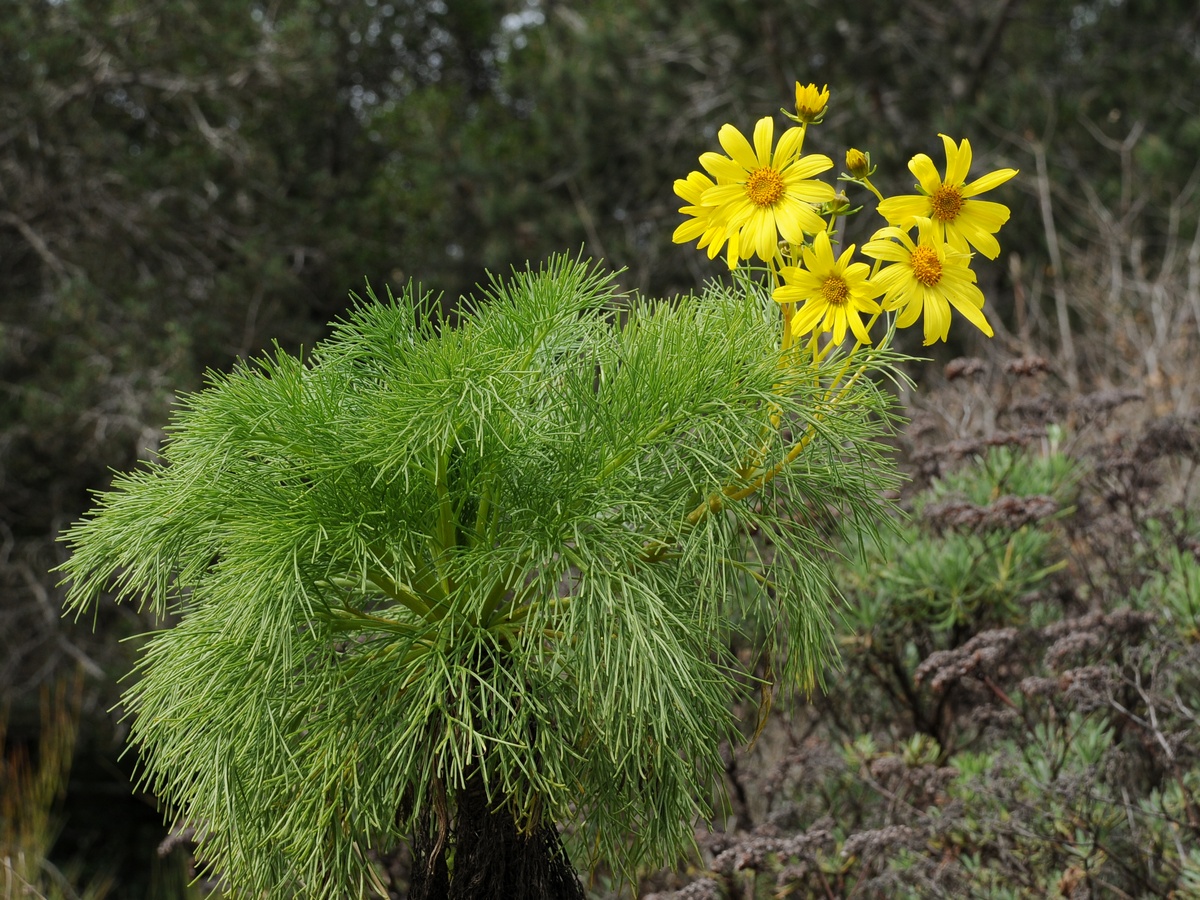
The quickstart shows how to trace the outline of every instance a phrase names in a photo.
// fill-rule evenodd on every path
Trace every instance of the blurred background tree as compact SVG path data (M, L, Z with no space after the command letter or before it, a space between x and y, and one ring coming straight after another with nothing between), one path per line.
M971 137L980 168L1020 167L1002 261L987 268L985 290L1000 320L999 346L1053 349L1071 387L1144 379L1168 409L1192 403L1187 374L1200 322L1200 232L1197 228L1200 144L1200 12L1191 0L957 0L931 4L640 0L0 0L0 686L13 706L9 742L36 741L38 689L69 669L86 671L78 761L67 809L83 809L83 797L106 811L105 834L72 811L59 850L125 865L133 853L113 811L130 761L115 763L124 728L107 714L131 651L115 641L154 625L115 608L82 625L59 621L55 535L89 505L88 492L156 450L173 396L276 340L292 352L317 340L365 277L378 284L416 279L453 301L493 270L578 247L624 272L625 285L654 295L690 291L721 268L669 239L679 219L671 182L693 168L723 122L746 124L789 103L795 79L830 84L835 103L812 148L839 160L850 145L871 151L896 193L912 185L902 166L917 151L940 157L939 131ZM147 833L157 828L151 800L141 800Z

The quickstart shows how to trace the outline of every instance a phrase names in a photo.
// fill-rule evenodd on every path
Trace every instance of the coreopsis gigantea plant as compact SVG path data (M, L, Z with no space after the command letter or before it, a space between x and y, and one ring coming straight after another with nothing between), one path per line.
M872 346L861 316L918 304L904 279L876 280L916 251L884 234L872 243L899 247L881 274L832 251L834 189L814 179L829 161L800 154L806 123L772 144L769 118L756 127L754 148L728 125L720 134L730 157L705 154L705 169L676 185L690 205L685 239L727 249L731 265L757 253L770 268L766 281L747 273L672 303L627 297L599 267L563 257L491 282L454 326L437 318L438 303L413 286L379 301L371 291L306 359L279 352L218 375L179 405L161 460L118 478L90 515L67 532L70 610L84 611L108 591L171 615L175 624L150 636L126 699L145 786L200 835L198 855L235 896L355 897L386 890L374 861L407 841L413 857L410 897L583 897L575 868L603 863L632 877L641 865L669 863L690 845L721 775L720 742L740 739L730 703L747 692L813 688L830 657L837 593L829 561L835 531L868 537L886 513L882 495L897 479L881 437L891 428L892 400L876 378L896 361L884 342ZM731 637L751 620L767 666L732 654ZM847 329L858 341L848 354L838 349Z

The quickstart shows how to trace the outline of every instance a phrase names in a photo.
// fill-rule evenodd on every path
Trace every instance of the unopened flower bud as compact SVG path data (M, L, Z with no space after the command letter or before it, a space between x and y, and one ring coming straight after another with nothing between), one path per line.
M826 215L831 214L841 216L847 215L851 210L851 204L845 192L838 192L833 200L825 202L821 207L821 214Z
M815 124L820 122L824 116L830 95L827 85L819 89L813 82L803 86L797 81L796 86L796 112L794 116L789 114L795 121L806 124Z
M850 148L846 154L846 167L848 172L853 176L860 179L866 178L873 174L874 169L871 165L869 154L854 148Z

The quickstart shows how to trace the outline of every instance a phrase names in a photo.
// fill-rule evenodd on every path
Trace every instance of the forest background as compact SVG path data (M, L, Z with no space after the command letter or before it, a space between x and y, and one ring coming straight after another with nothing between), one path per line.
M682 203L671 191L728 121L742 128L790 103L795 81L828 83L834 99L811 147L838 160L849 146L871 151L885 195L910 191L909 157L923 151L940 160L939 132L971 139L980 172L1011 165L1022 170L1001 199L1013 208L1000 261L980 268L997 340L961 335L918 375L912 410L945 439L986 438L997 431L996 405L952 394L943 365L954 356L979 356L999 372L1008 357L1053 360L1032 373L1064 409L1099 390L1128 389L1142 412L1099 440L1114 443L1165 417L1198 430L1200 323L1200 12L1190 0L954 0L938 3L696 0L283 0L249 3L226 0L0 0L0 708L7 709L8 760L46 734L45 690L74 677L66 704L80 724L70 779L55 809L54 865L79 884L107 876L113 896L162 896L175 864L154 852L166 832L151 798L133 794L117 699L137 643L120 643L154 624L123 607L78 624L60 619L59 532L89 507L89 493L157 450L176 395L200 388L206 368L221 370L276 343L293 353L318 341L364 283L401 285L411 278L445 295L447 307L485 277L565 249L605 260L628 288L659 297L694 291L723 267L670 240ZM914 717L883 730L897 738L938 730ZM898 447L921 475L915 436ZM1200 456L1200 436L1185 429L1184 455ZM848 239L862 242L872 226L850 222Z

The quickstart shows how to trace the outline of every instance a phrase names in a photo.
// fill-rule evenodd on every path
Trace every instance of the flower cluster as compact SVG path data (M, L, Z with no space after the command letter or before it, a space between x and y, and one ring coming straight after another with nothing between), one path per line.
M919 193L884 198L869 180L874 171L869 154L850 148L841 180L864 187L878 198L877 212L887 221L861 249L875 263L854 262L854 244L835 256L837 218L854 213L847 198L816 177L834 166L829 156L802 153L808 126L822 122L829 99L828 87L796 84L796 112L784 114L798 124L785 130L775 143L773 119L765 116L755 124L752 143L733 125L725 124L717 136L724 153L706 152L699 159L702 168L675 182L675 192L689 204L679 210L689 217L676 229L672 239L679 244L693 241L713 259L724 248L729 268L756 257L765 265L773 282L773 297L784 308L784 348L806 335L831 334L833 343L840 344L849 330L860 345L870 343L869 329L883 312L896 313L895 327L906 328L923 318L925 345L947 339L953 309L991 338L994 332L983 312L984 298L970 265L974 250L993 260L1001 250L995 235L1010 216L1007 206L977 197L1016 176L1016 169L1003 168L967 182L973 156L969 142L942 135L946 159L945 175L941 177L929 155L918 154L908 162Z

